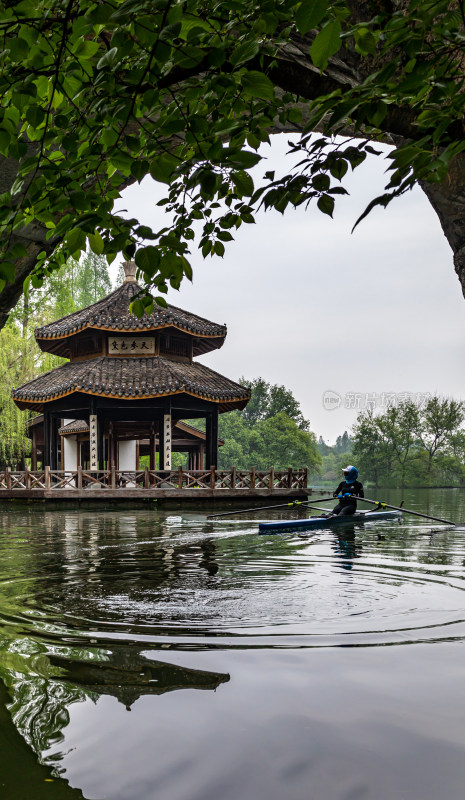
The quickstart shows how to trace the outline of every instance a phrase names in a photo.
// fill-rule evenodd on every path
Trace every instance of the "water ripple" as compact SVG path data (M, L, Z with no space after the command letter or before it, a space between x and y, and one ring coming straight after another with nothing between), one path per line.
M321 531L302 536L258 536L256 522L214 524L195 514L153 517L145 512L106 515L102 518L76 512L40 516L31 536L24 536L25 524L1 541L0 618L4 630L56 641L131 641L178 648L361 646L456 639L465 636L464 587L465 533L448 531L440 537L424 536L426 526L381 522L341 533Z

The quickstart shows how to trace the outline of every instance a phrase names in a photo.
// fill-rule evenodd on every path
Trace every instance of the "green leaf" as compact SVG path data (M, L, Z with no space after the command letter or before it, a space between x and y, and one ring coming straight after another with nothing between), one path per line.
M223 257L225 250L224 246L221 241L216 241L214 244L214 252L221 257Z
M335 162L331 164L330 169L331 174L336 178L340 180L344 177L348 169L348 164L344 159L340 158L335 161Z
M168 154L165 154L154 159L150 165L150 173L154 180L169 184L171 181L173 173L176 168L181 162Z
M200 183L202 194L211 199L214 195L215 191L217 187L217 182L218 176L213 172L208 171L201 176Z
M97 231L93 234L89 234L87 238L88 238L89 244L91 249L95 254L100 255L103 253L104 247L104 242L100 234Z
M15 277L15 264L11 262L7 261L0 261L0 278L8 282L12 282Z
M80 39L73 48L73 52L81 59L87 60L92 58L96 54L100 47L99 43L96 41L84 40Z
M26 114L26 118L30 125L34 128L39 127L44 120L46 115L43 109L39 106L32 105L27 109Z
M157 270L160 263L160 253L159 249L153 246L148 246L138 250L135 255L135 262L137 266L150 275L153 276Z
M211 66L216 67L221 66L225 62L226 58L226 51L222 48L217 47L211 49L209 53L207 58L208 62Z
M31 281L32 286L37 289L42 287L44 281L43 277L40 276L35 274L32 274Z
M247 94L253 97L265 99L270 101L274 101L274 86L270 79L263 73L255 70L252 70L245 73L242 78L242 85Z
M110 127L106 127L102 132L101 137L102 141L105 146L110 147L115 143L118 137L118 132L114 129Z
M330 195L324 194L318 199L317 203L318 207L323 213L328 215L332 218L334 207L335 201Z
M387 113L387 105L381 100L369 108L366 114L367 118L370 123L376 127L379 127L384 119Z
M12 38L8 43L8 48L10 52L10 59L15 62L21 61L27 57L29 53L29 43L24 39L19 37L17 38Z
M145 305L141 299L138 299L130 303L129 308L130 312L136 316L136 317L140 318L144 315L145 309Z
M8 153L10 142L10 134L4 129L0 129L0 153L6 156Z
M131 168L131 173L136 179L140 183L142 179L146 176L149 171L149 165L148 161L144 160L142 161L133 161Z
M313 64L321 70L326 68L330 57L336 54L342 45L341 33L342 31L339 21L333 21L326 24L318 34L310 47L310 54Z
M223 162L227 162L227 164L240 169L248 169L254 166L261 160L261 156L250 151L244 150L237 150L224 148Z
M240 169L240 171L232 173L231 177L234 184L239 194L247 196L252 196L254 189L254 183L252 177L246 172Z
M159 35L160 40L171 40L176 38L181 31L181 22L175 22L164 27Z
M364 211L359 217L354 225L352 229L352 233L359 224L371 211L375 207L380 205L384 208L394 199L394 195L385 194L376 198L370 202Z
M114 66L116 62L117 52L117 48L113 47L102 56L97 63L97 71L108 67L110 68Z
M69 232L66 237L66 243L71 254L74 254L80 251L85 250L86 242L86 235L82 229L76 227Z
M296 12L296 25L299 32L305 34L312 29L317 27L326 14L329 3L327 0L303 0Z
M314 188L318 191L322 191L324 192L328 190L330 186L330 179L328 175L324 173L319 173L314 176L312 180L312 184Z
M188 260L183 256L181 256L181 261L183 268L184 273L188 279L191 283L193 279L193 275L192 268Z
M377 40L371 31L367 28L360 28L354 33L355 43L355 50L363 56L376 54L376 48Z
M258 41L254 40L241 43L233 52L230 58L230 63L234 66L238 66L254 58L259 53L259 46Z

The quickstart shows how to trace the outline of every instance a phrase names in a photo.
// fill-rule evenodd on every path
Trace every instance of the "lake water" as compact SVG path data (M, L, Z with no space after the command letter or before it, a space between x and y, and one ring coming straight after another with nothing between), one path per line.
M133 511L49 511L32 506L0 509L0 800L240 800L463 800L465 785L465 530L455 530L404 515L403 521L378 521L337 533L326 530L299 535L258 536L256 522L264 513L212 523L201 512ZM465 523L465 490L405 491L405 506ZM399 502L401 493L392 491L382 499Z

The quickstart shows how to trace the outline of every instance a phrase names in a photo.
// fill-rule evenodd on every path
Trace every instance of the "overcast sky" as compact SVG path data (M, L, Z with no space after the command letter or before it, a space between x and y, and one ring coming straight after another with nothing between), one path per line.
M391 204L387 210L375 209L352 235L351 228L368 201L384 190L387 161L372 156L350 179L351 197L338 200L333 221L314 208L287 211L284 217L275 211L258 214L256 225L243 225L227 248L224 258L203 259L198 250L193 251L194 282L185 281L179 292L170 291L169 302L229 327L224 347L201 358L202 362L232 379L262 377L272 383L283 384L294 393L314 431L330 443L354 423L359 409L371 402L379 406L404 392L413 393L421 404L428 392L465 398L464 362L465 352L465 303L453 267L452 254L434 212L419 187ZM155 206L164 189L148 179L127 189L120 207L156 229L163 224L163 210ZM287 136L275 136L266 151L266 169L286 170Z

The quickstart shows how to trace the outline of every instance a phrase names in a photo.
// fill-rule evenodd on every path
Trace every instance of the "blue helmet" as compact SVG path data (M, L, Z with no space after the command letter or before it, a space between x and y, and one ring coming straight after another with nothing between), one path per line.
M347 467L343 468L343 471L345 479L347 483L351 483L356 480L358 476L358 472L357 468L352 465L348 465Z

